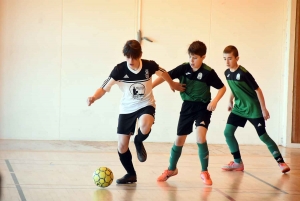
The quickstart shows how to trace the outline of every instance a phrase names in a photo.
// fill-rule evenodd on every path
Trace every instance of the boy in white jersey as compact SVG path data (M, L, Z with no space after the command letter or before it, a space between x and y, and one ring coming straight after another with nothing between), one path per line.
M151 130L151 127L154 122L155 106L155 102L152 91L152 75L155 74L168 82L172 90L184 91L184 87L180 84L173 81L165 70L161 68L154 61L141 59L142 51L140 43L135 40L128 40L124 46L123 51L126 61L119 64L113 69L108 79L104 81L103 85L96 91L94 95L88 98L88 103L89 107L95 101L100 98L107 92L109 92L111 87L115 84L117 84L123 93L120 105L120 111L117 130L118 136L118 152L121 162L127 173L121 178L116 181L119 184L124 184L136 182L137 178L135 170L133 166L131 153L129 149L129 143L131 135L134 134L136 119L139 119L139 126L138 133L135 137L134 141L139 161L144 162L147 158L147 154L142 142L148 137Z

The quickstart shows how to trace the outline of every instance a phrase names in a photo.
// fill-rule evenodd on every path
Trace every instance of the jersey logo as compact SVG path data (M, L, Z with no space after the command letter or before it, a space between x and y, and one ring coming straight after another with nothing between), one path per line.
M229 77L231 75L229 74L226 76Z
M126 74L123 78L128 78L130 77Z
M258 127L262 126L260 123L256 126Z
M202 75L201 71L199 74L198 72L197 79L201 80L203 75Z
M188 75L192 73L188 72L185 74Z
M203 120L200 124L200 125L204 125L205 127L205 122Z
M139 83L135 83L131 85L129 89L131 94L132 94L133 99L142 100L144 96L145 92L145 86L143 84Z
M240 76L239 72L236 76L236 79L239 80L240 80Z
M209 157L209 155L205 155L207 156L202 159L208 159Z
M145 69L145 78L148 79L149 79L149 73L148 69Z

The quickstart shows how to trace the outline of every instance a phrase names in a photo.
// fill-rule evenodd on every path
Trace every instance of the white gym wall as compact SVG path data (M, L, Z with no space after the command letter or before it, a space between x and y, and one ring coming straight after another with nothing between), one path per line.
M121 93L117 86L89 108L86 104L86 98L94 93L107 77L114 66L123 61L122 48L127 40L135 39L139 21L138 0L0 0L0 139L57 140L84 140L113 141L117 140L116 132L118 117L118 107ZM177 0L141 0L140 27L142 35L152 39L153 43L142 40L143 58L154 60L162 67L169 70L188 60L187 49L190 43L198 39L206 44L208 49L205 63L214 68L225 84L224 73L225 67L222 55L223 48L228 45L236 45L240 53L240 63L253 74L264 93L267 107L271 115L271 119L267 121L267 131L277 144L290 145L289 138L291 114L291 79L293 75L292 49L293 35L290 31L293 29L295 0L253 0L249 1L231 0L222 1L216 0L189 0L185 1ZM171 142L175 139L177 123L182 100L177 92L173 93L165 82L153 90L157 103L156 120L147 142ZM227 108L229 88L217 106L217 110L213 113L207 137L208 143L225 144L223 133L228 115ZM237 130L237 137L240 144L262 144L250 123L245 128ZM195 134L188 137L187 142L195 142ZM212 94L216 95L216 90L212 89Z

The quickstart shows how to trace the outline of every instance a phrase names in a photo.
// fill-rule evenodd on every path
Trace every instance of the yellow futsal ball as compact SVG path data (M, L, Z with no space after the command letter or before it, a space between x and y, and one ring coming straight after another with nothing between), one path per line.
M113 173L109 168L105 167L99 167L93 174L93 179L95 184L100 187L107 187L112 183L113 179L114 178Z

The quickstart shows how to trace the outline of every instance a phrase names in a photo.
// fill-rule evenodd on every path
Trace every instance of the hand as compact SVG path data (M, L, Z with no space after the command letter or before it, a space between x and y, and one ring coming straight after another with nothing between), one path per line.
M233 102L231 100L228 105L228 111L231 111L233 107Z
M209 111L214 111L216 109L217 103L218 102L212 101L208 104L207 109Z
M88 106L89 106L94 103L95 99L94 97L88 97L87 102Z
M177 82L173 82L172 85L170 85L172 91L175 92L175 90L178 91L182 92L186 90L185 89L186 84L182 84Z
M264 119L266 120L270 118L270 115L267 109L263 109L262 112Z

